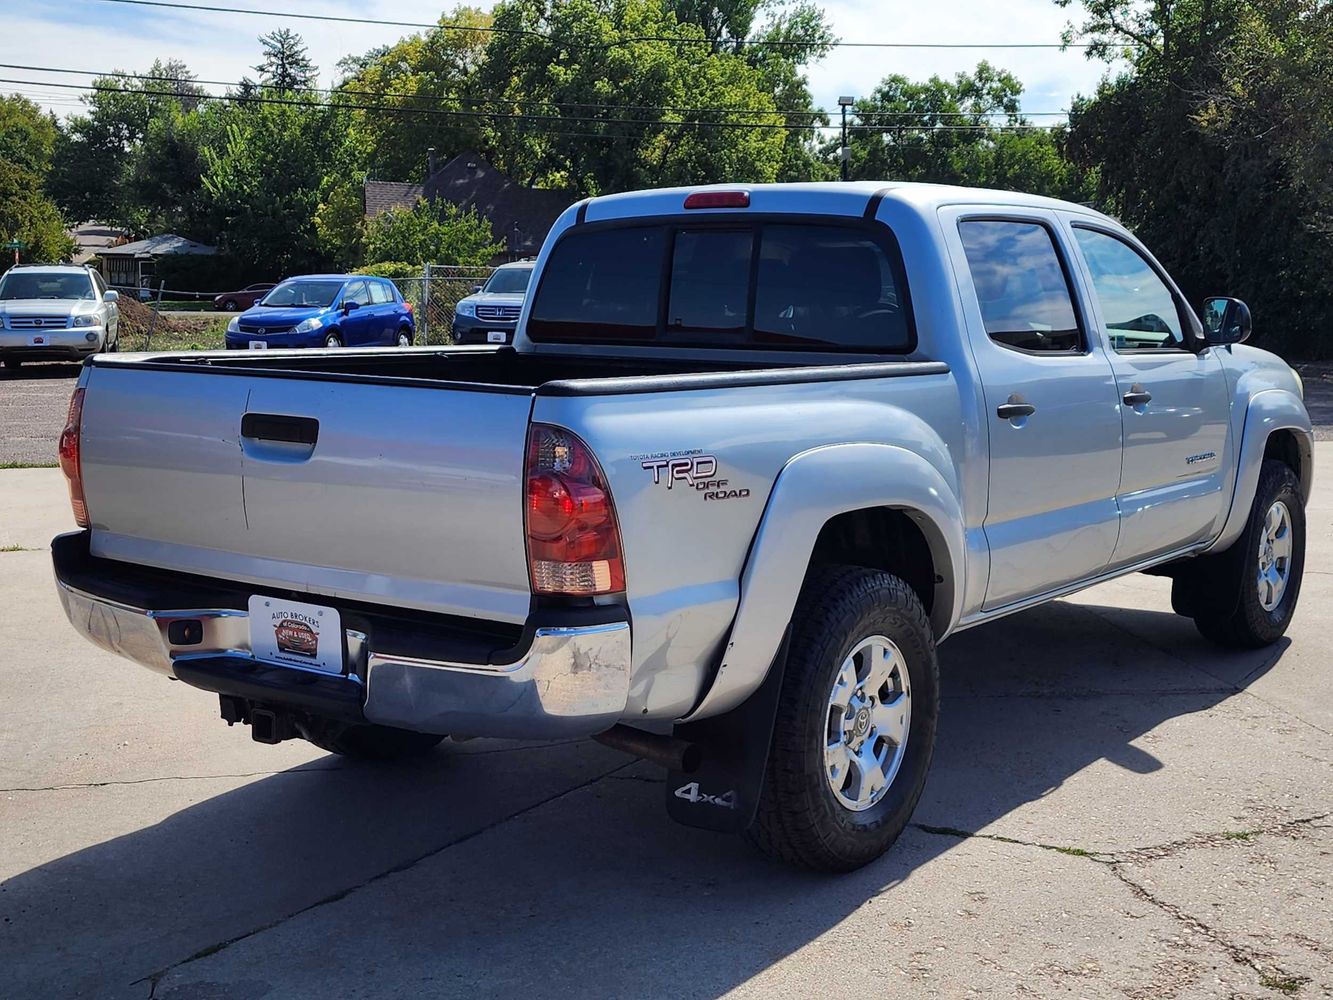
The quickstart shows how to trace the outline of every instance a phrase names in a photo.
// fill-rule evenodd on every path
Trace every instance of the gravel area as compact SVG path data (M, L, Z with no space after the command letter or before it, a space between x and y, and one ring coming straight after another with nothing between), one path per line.
M55 465L58 439L66 417L70 398L80 370L79 363L45 363L26 365L17 370L0 369L0 467L16 465Z

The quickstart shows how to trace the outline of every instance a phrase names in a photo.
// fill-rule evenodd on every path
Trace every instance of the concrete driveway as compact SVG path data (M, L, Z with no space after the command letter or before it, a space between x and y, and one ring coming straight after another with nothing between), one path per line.
M944 701L936 762L915 822L888 857L853 875L821 879L762 861L740 842L668 824L660 771L588 742L527 746L485 740L450 746L407 768L348 764L297 741L266 748L218 720L216 700L98 651L68 629L53 593L45 544L68 524L63 484L56 470L0 471L0 544L29 548L0 555L0 996L75 996L215 1000L303 997L971 997L1261 998L1333 996L1333 689L1327 636L1333 587L1333 484L1324 472L1310 511L1310 554L1301 606L1288 640L1259 654L1220 653L1170 612L1166 580L1136 576L960 636L943 645ZM1333 445L1319 445L1321 469L1333 468Z

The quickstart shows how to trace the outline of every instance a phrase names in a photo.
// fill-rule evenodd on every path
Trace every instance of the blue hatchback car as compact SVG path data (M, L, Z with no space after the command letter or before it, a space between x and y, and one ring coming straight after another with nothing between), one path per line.
M227 349L248 349L395 345L411 346L416 332L412 307L404 301L397 287L387 279L356 275L310 275L286 279L266 294L256 305L230 320L225 339Z

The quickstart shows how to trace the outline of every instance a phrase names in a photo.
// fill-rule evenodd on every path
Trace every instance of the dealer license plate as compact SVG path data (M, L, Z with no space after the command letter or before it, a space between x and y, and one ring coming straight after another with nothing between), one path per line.
M33 335L29 337L29 346L44 346L49 344L49 339L44 335Z
M339 612L331 608L257 595L251 597L248 604L252 652L257 659L268 662L337 674L343 671L343 646Z
M252 340L249 343L249 349L254 350L264 350L268 348L268 344L266 341Z
M507 335L505 331L488 331L487 336L488 343L505 343L507 339Z

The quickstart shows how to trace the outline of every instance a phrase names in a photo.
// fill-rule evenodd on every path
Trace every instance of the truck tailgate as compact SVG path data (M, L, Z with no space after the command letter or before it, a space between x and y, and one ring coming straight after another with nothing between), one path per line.
M523 622L530 604L522 509L522 473L531 394L526 388L420 386L331 376L199 371L113 361L89 370L83 416L83 476L92 525L92 554L180 571L363 601L510 622Z

